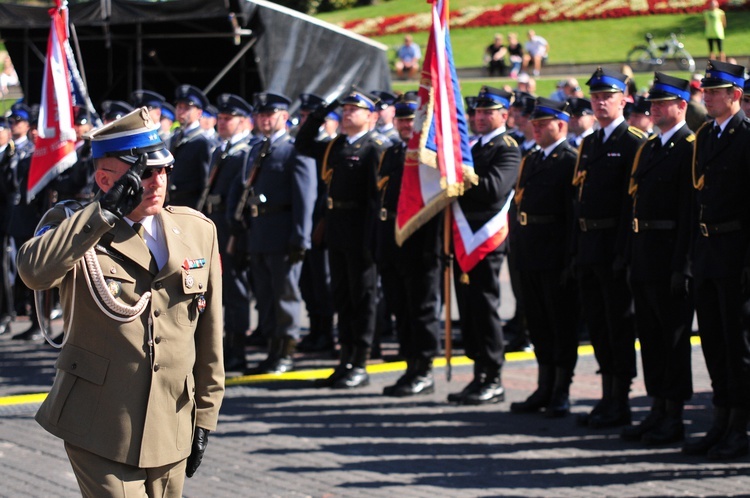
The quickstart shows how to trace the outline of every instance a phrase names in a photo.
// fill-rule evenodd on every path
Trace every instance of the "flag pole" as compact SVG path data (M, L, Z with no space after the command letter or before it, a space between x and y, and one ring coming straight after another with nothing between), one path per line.
M446 381L450 382L452 378L452 332L451 305L452 301L451 294L452 262L450 243L451 227L451 209L449 203L445 209L444 218L443 245L445 266L444 273L444 297L445 319L445 348L446 370Z

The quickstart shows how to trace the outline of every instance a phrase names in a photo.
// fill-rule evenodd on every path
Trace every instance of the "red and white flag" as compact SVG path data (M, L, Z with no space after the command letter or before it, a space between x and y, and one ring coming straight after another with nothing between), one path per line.
M67 23L67 2L56 0L56 7L50 9L51 25L47 49L38 124L39 135L35 143L35 151L32 157L28 178L27 201L32 199L52 180L58 175L75 164L77 157L75 149L76 134L74 128L74 118L72 104L70 78L67 53L68 38Z
M464 181L476 181L468 136L468 129L453 59L449 33L449 13L448 0L428 0L432 5L432 26L424 58L419 93L419 106L416 112L413 135L408 144L396 219L396 240L399 245L415 231L464 192Z
M449 14L448 0L428 0L432 5L432 25L423 63L419 92L419 107L415 116L414 132L407 149L396 220L396 240L399 245L415 231L448 205L452 206L452 231L455 256L461 270L466 273L504 241L508 232L507 215L512 194L503 209L475 233L472 229L462 211L456 198L464 193L464 188L478 182L474 169L467 124L453 59L449 33Z

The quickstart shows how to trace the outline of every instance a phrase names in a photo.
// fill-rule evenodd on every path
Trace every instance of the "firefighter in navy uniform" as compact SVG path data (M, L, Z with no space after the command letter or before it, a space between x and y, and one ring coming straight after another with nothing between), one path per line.
M637 425L625 427L620 436L625 441L641 441L650 445L676 442L684 438L682 415L684 402L692 396L690 335L693 315L693 303L689 283L690 268L688 260L689 226L692 207L692 191L691 168L695 138L685 121L690 82L657 72L648 97L651 115L660 132L642 145L633 164L629 190L632 197L632 229L629 246L630 285L634 297L636 330L640 341L645 385L652 402L649 414Z
M245 335L250 326L249 320L250 310L250 291L245 273L245 261L239 261L227 252L227 246L230 236L230 228L227 216L227 198L234 183L239 182L238 177L251 147L261 139L250 135L248 122L253 111L252 106L239 96L225 93L217 98L216 106L218 111L217 120L218 135L221 141L212 156L208 179L197 206L216 225L219 247L223 268L223 295L228 297L224 302L224 327L225 331L224 344L224 355L225 368L229 371L242 371L246 368L245 357Z
M244 222L247 227L247 250L250 257L250 268L259 314L259 328L264 331L269 340L267 357L255 367L247 370L248 374L282 373L293 369L293 357L299 337L301 306L299 280L305 252L309 249L312 226L312 214L317 188L315 161L311 158L299 153L287 131L289 99L282 95L265 92L255 95L256 128L263 136L263 141L255 146L247 157L240 176L241 181L235 181L228 201L229 213L236 221L238 214L244 214ZM242 196L248 199L242 206Z
M321 224L326 210L327 184L320 178L322 162L316 159L318 186L312 221L313 230L310 250L306 252L300 279L300 289L309 317L309 332L299 343L297 349L302 352L332 352L335 347L333 333L334 310L330 284L330 270L327 250L324 243L322 230L316 230ZM294 136L313 111L325 103L321 97L313 94L305 93L299 95L300 105L299 109L300 125L294 130ZM333 137L326 135L322 128L315 140L328 143ZM330 112L326 119L335 114Z
M377 102L378 112L378 117L376 125L376 131L395 144L401 141L398 131L394 125L394 121L396 112L394 106L399 97L390 92L377 90L369 92L380 100Z
M448 401L463 404L474 405L498 402L504 400L504 389L501 384L500 373L504 358L504 350L502 326L499 314L500 300L500 285L499 276L503 260L502 244L486 255L467 275L459 271L454 272L456 295L460 316L461 333L466 353L474 362L474 378L463 390L448 396ZM521 159L520 150L516 141L507 135L505 125L513 94L502 90L484 86L480 92L476 103L475 124L480 137L472 149L475 173L479 178L479 184L469 189L458 200L472 231L478 230L502 210L515 184Z
M181 126L173 135L170 141L170 148L175 160L175 167L174 172L170 179L169 194L169 204L185 206L195 208L207 181L211 156L216 145L207 138L200 125L200 119L205 108L209 105L208 100L201 90L191 85L180 85L175 92L175 100L176 116Z
M17 103L12 106L8 119L11 129L11 134L15 147L15 159L16 163L13 183L15 193L13 197L13 208L11 214L9 231L15 242L15 246L19 247L33 236L34 230L48 206L48 200L44 191L39 193L31 200L27 202L28 177L35 145L29 138L31 123L34 119L32 109L24 103ZM15 335L13 339L38 340L42 338L41 330L38 321L33 294L21 279L16 279L14 290L16 311L25 311L19 307L28 308L31 324L30 328L20 334Z
M628 194L629 178L636 152L645 139L645 135L639 130L628 126L623 115L628 76L599 67L587 82L590 89L592 107L602 129L585 138L579 150L579 159L572 183L577 189L575 195L574 259L584 317L602 378L602 398L590 413L580 415L577 422L581 425L598 428L626 425L630 423L629 391L632 379L636 375L635 354L635 335L632 316L632 299L626 278L626 243L630 229L630 202Z
M704 437L688 442L683 447L683 453L706 455L711 459L734 459L748 454L747 422L750 405L750 331L742 326L743 304L750 294L750 162L750 121L739 107L743 92L744 68L738 65L710 60L702 84L707 112L714 119L696 131L696 152L693 167L694 196L697 203L697 219L693 228L691 258L695 287L695 303L703 351L712 384L714 413L712 426Z
M6 118L0 116L0 251L0 280L0 335L10 332L10 324L15 313L14 307L13 288L11 281L11 257L9 229L15 195L17 186L14 181L14 175L17 159L15 145L10 136L10 127Z
M383 389L383 395L402 397L434 392L434 380L432 374L432 362L439 349L440 322L439 318L442 236L443 215L436 215L412 234L399 249L395 242L395 221L408 141L411 137L417 105L417 92L407 92L395 104L395 125L402 140L383 154L379 173L381 190L381 207L378 225L377 259L385 296L396 316L400 356L406 358L407 370L395 383Z
M315 138L328 113L336 107L336 103L317 109L307 120L298 133L296 145L301 152L322 161L322 176L328 185L327 210L325 217L325 240L328 246L334 307L338 315L340 353L339 364L332 375L317 384L322 387L355 388L369 384L366 364L374 336L376 299L377 273L373 257L374 227L378 210L377 169L385 145L371 130L371 115L376 112L375 97L354 90L340 101L342 108L341 134L328 143L317 142Z
M568 104L540 97L536 101L534 109L530 116L538 149L523 159L515 192L515 201L517 208L517 226L511 234L513 247L520 276L521 288L531 340L538 363L538 387L525 401L510 404L511 413L529 413L544 410L547 417L559 417L570 413L569 389L577 359L577 304L572 277L566 270L570 264L570 241L573 213L573 188L570 182L576 163L577 153L566 140L569 119Z

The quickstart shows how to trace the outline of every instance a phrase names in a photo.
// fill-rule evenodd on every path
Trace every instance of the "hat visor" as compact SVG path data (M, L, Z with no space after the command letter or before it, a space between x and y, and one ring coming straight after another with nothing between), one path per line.
M703 78L701 81L701 88L728 88L734 86L731 82L728 82L724 80L713 78Z
M667 93L655 91L649 94L644 100L651 102L652 101L662 101L677 100L682 99L675 95Z
M162 167L174 164L174 158L169 149L163 148L158 150L149 152L146 154L148 155L146 167ZM128 164L133 165L137 162L138 158L137 156L126 155L122 156L117 156L119 159Z
M624 93L622 89L618 87L610 86L593 86L595 87L590 87L589 92L590 94L597 93Z

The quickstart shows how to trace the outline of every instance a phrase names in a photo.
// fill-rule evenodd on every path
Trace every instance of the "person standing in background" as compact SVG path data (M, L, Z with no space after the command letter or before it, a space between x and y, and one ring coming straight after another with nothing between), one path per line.
M714 51L714 44L716 44L720 61L726 61L726 57L723 46L724 36L724 31L727 25L725 12L719 8L719 4L717 0L710 0L708 7L704 12L705 35L708 43L709 51L709 59L716 59Z

